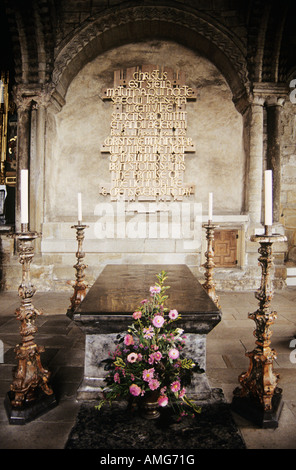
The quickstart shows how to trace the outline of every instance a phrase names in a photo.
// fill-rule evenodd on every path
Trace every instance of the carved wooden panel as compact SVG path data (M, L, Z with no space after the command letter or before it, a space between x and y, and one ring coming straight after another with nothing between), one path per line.
M237 262L237 246L238 230L215 230L214 241L213 248L214 246L214 262L216 267L231 267L236 266Z

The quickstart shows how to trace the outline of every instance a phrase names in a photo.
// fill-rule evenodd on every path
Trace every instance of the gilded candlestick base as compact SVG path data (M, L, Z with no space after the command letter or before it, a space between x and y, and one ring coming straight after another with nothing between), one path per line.
M78 220L78 224L70 227L76 229L76 237L78 244L78 248L76 253L77 263L73 266L76 271L76 281L68 281L69 284L73 286L74 292L70 300L71 303L68 309L68 312L74 312L75 310L80 304L85 297L87 292L88 285L84 282L85 275L84 270L88 267L83 262L85 255L82 249L83 242L84 238L84 230L89 227L83 224Z
M239 382L241 386L235 389L232 405L232 409L238 413L265 428L274 428L278 426L278 421L282 406L281 390L278 386L279 374L275 373L273 369L273 362L276 357L276 351L270 347L271 343L270 339L272 334L270 328L277 317L277 313L271 310L270 306L273 296L273 291L271 275L271 269L273 265L272 246L274 242L279 242L287 240L284 236L265 234L251 237L251 240L260 244L258 251L260 255L258 259L262 269L261 282L260 288L256 291L255 296L259 302L259 307L255 312L248 315L248 318L254 320L256 327L254 333L256 340L256 346L254 350L245 354L250 360L248 371L239 376Z
M209 220L207 224L203 224L203 226L206 230L207 247L207 251L205 253L206 259L206 263L202 264L205 269L205 276L206 280L203 285L203 287L206 291L209 296L214 302L219 309L220 307L219 302L219 298L216 293L215 286L213 278L213 272L215 267L214 258L213 242L214 240L214 231L218 226L213 224L212 221Z
M9 418L10 424L23 424L39 415L41 408L45 411L46 407L42 406L42 396L50 397L46 401L51 403L50 407L55 406L55 400L53 391L49 385L50 372L43 368L41 361L41 354L45 349L37 345L34 340L37 329L35 322L36 317L43 313L35 308L32 301L36 288L31 284L30 273L30 265L34 256L34 252L33 241L40 235L35 232L30 232L28 228L27 224L22 224L22 233L12 234L18 240L20 263L22 266L22 282L18 289L18 294L21 299L21 305L15 312L17 318L21 323L20 333L22 338L21 343L16 345L15 350L17 361L17 366L11 386L6 398L5 403L6 410ZM39 406L35 407L38 401Z

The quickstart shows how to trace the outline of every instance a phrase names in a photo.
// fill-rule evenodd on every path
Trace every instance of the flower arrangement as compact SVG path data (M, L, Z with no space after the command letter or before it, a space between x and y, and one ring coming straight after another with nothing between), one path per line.
M96 408L100 409L104 403L120 398L138 400L154 391L158 391L158 406L163 407L170 405L176 412L176 405L181 415L187 414L183 405L188 405L196 412L200 412L200 408L186 397L186 386L190 384L194 372L198 373L205 372L193 360L183 357L183 353L186 337L183 330L177 327L176 323L181 317L177 310L168 310L164 305L168 297L166 292L169 287L164 285L167 275L163 270L157 277L158 281L155 285L150 287L150 299L144 299L137 310L133 314L133 323L128 329L127 334L120 339L114 352L109 354L105 368L108 372L105 381L107 386L103 391L104 397Z

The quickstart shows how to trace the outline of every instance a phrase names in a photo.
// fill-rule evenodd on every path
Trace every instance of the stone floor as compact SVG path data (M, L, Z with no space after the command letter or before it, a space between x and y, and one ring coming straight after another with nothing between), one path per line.
M80 404L76 399L76 391L83 375L84 353L84 335L75 324L68 319L66 313L71 293L36 293L33 304L44 312L38 319L37 324L39 329L36 338L37 344L45 346L46 350L42 355L42 363L51 371L53 387L59 403L57 407L31 422L23 426L10 425L3 405L4 399L12 380L12 370L15 364L13 348L20 341L19 322L15 319L14 310L20 303L16 292L1 292L0 297L0 449L63 449L70 431L75 421ZM278 351L275 366L276 372L280 372L280 385L283 390L284 405L278 429L260 429L235 414L234 417L248 449L296 449L296 354L292 352L296 347L289 347L296 333L296 287L290 287L275 293L272 306L278 313L278 318L273 326L272 346ZM211 385L222 389L227 401L231 402L233 390L238 386L238 374L246 371L248 367L248 360L245 356L245 351L254 349L253 322L247 318L248 313L257 310L257 301L252 293L219 293L223 316L222 321L207 337L207 372ZM4 347L4 358L1 354L2 343Z

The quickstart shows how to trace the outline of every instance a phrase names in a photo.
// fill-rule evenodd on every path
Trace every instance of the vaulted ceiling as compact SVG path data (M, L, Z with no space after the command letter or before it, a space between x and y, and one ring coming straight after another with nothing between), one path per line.
M51 81L56 59L74 37L81 37L80 33L92 22L109 14L109 20L116 11L117 17L128 8L137 7L138 18L141 13L141 7L155 9L154 16L157 16L157 8L172 8L182 16L186 11L188 18L200 18L232 41L245 57L249 82L261 82L288 83L296 72L296 29L294 24L296 15L296 0L240 0L219 0L173 1L157 1L83 0L0 0L1 16L0 14L1 48L0 66L1 70L9 69L12 82L18 84L44 84ZM166 29L152 28L150 34L158 34L165 39ZM112 41L106 47L112 47ZM207 41L211 33L209 29Z

